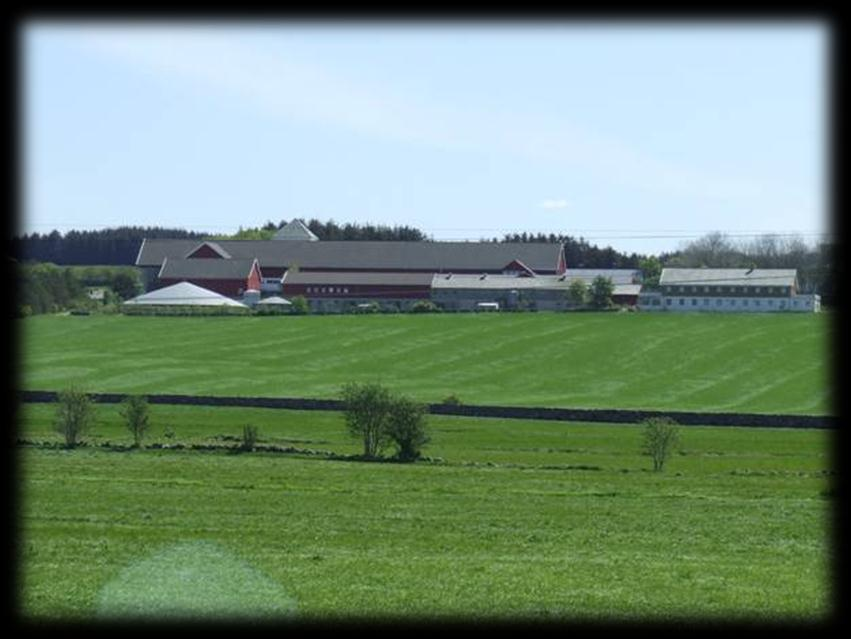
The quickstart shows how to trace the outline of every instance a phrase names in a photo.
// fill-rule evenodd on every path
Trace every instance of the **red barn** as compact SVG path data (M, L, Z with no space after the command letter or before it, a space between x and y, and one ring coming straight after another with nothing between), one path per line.
M241 297L247 289L260 290L262 275L257 259L240 260L236 259L177 259L165 258L157 277L157 288L185 281L230 297Z

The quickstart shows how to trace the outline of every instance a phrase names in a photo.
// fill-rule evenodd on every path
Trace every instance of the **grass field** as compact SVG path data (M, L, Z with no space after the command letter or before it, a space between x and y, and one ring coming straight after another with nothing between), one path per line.
M204 610L253 616L292 614L306 620L367 617L524 619L819 618L830 612L830 549L828 530L830 509L829 432L821 431L693 427L682 430L682 448L662 473L652 473L648 458L639 455L639 427L431 417L433 442L424 450L434 461L409 465L338 461L304 455L154 450L119 452L89 448L73 450L20 447L21 610L28 617L65 619L96 618L142 606L155 614L168 614L168 603L176 595ZM260 441L340 453L358 453L359 443L347 438L340 414L249 409L153 406L151 442L163 442L166 427L175 430L174 441L231 443L247 422L259 427ZM33 440L59 442L50 427L52 406L24 405L18 435ZM90 442L131 443L114 406L100 406Z
M469 404L816 414L831 413L830 353L833 325L831 316L815 314L699 315L620 313L529 313L521 314L477 314L219 318L92 316L39 316L20 321L21 352L20 383L26 389L58 390L75 381L90 391L337 398L341 385L350 381L378 381L423 401L438 402L453 393Z

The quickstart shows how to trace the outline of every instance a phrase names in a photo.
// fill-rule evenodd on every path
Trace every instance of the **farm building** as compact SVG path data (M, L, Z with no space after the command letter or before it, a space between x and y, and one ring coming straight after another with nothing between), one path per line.
M158 289L138 296L124 302L123 304L128 307L143 306L219 306L239 308L248 308L242 304L228 297L187 282L181 282L176 284Z
M384 307L392 306L404 310L417 301L429 299L431 288L432 277L431 273L339 272L309 272L297 271L284 274L282 284L283 294L289 297L300 295L306 298L312 310L324 312L340 312L357 305L377 301Z
M434 275L431 284L433 302L448 310L479 310L482 304L498 304L499 308L514 309L526 308L542 310L563 310L568 307L567 292L573 280L579 280L588 286L598 276L611 278L614 284L613 302L633 305L639 294L640 284L635 283L639 276L637 271L616 269L608 270L574 269L566 271L560 275L495 275L484 273L476 275L451 273Z
M560 244L535 243L355 241L320 241L303 224L290 222L271 240L228 240L144 239L136 260L148 289L180 279L203 282L199 284L237 297L239 289L255 288L266 294L284 293L284 274L327 273L329 278L339 278L342 273L406 274L465 273L471 274L552 275L563 273L566 267L563 248ZM394 298L395 284L389 283L386 288L376 280L368 285ZM256 260L260 280L256 283L247 281L249 276L246 266ZM338 286L329 280L324 286ZM298 286L290 279L289 286ZM315 282L321 289L323 283Z
M664 268L660 277L659 290L642 292L639 298L639 309L644 310L659 310L677 312L777 312L781 311L816 312L820 311L820 296L812 294L799 294L796 269L698 269Z
M205 258L191 259L174 259L164 258L155 284L157 288L185 281L230 297L240 297L248 290L260 290L262 277L259 265L256 259L209 259Z

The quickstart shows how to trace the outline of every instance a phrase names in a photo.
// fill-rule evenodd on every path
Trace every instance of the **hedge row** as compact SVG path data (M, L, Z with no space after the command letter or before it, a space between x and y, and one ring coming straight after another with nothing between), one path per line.
M838 417L829 416L667 411L525 407L442 404L430 404L428 408L431 414L494 418L603 423L638 423L650 417L668 417L683 425L792 428L832 429L838 427ZM344 409L343 401L331 399L200 396L155 394L147 395L149 403L175 405L204 405L302 410L340 411ZM51 403L56 401L57 393L53 391L21 391L20 398L24 403ZM99 403L120 403L127 395L111 393L91 393L92 400Z

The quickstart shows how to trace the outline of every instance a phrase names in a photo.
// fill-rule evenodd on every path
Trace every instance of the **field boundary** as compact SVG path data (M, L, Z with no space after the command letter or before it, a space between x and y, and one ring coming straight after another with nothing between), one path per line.
M649 410L589 409L468 405L428 404L430 414L476 417L619 424L640 422L650 417L668 417L685 426L715 426L817 429L836 429L839 418L832 416L745 413L725 413ZM340 411L344 408L342 400L326 399L179 395L168 394L147 394L148 401L152 404L242 407L299 410ZM25 390L18 393L22 403L54 403L57 399L57 391ZM128 395L115 393L89 393L95 402L109 404L122 402Z

